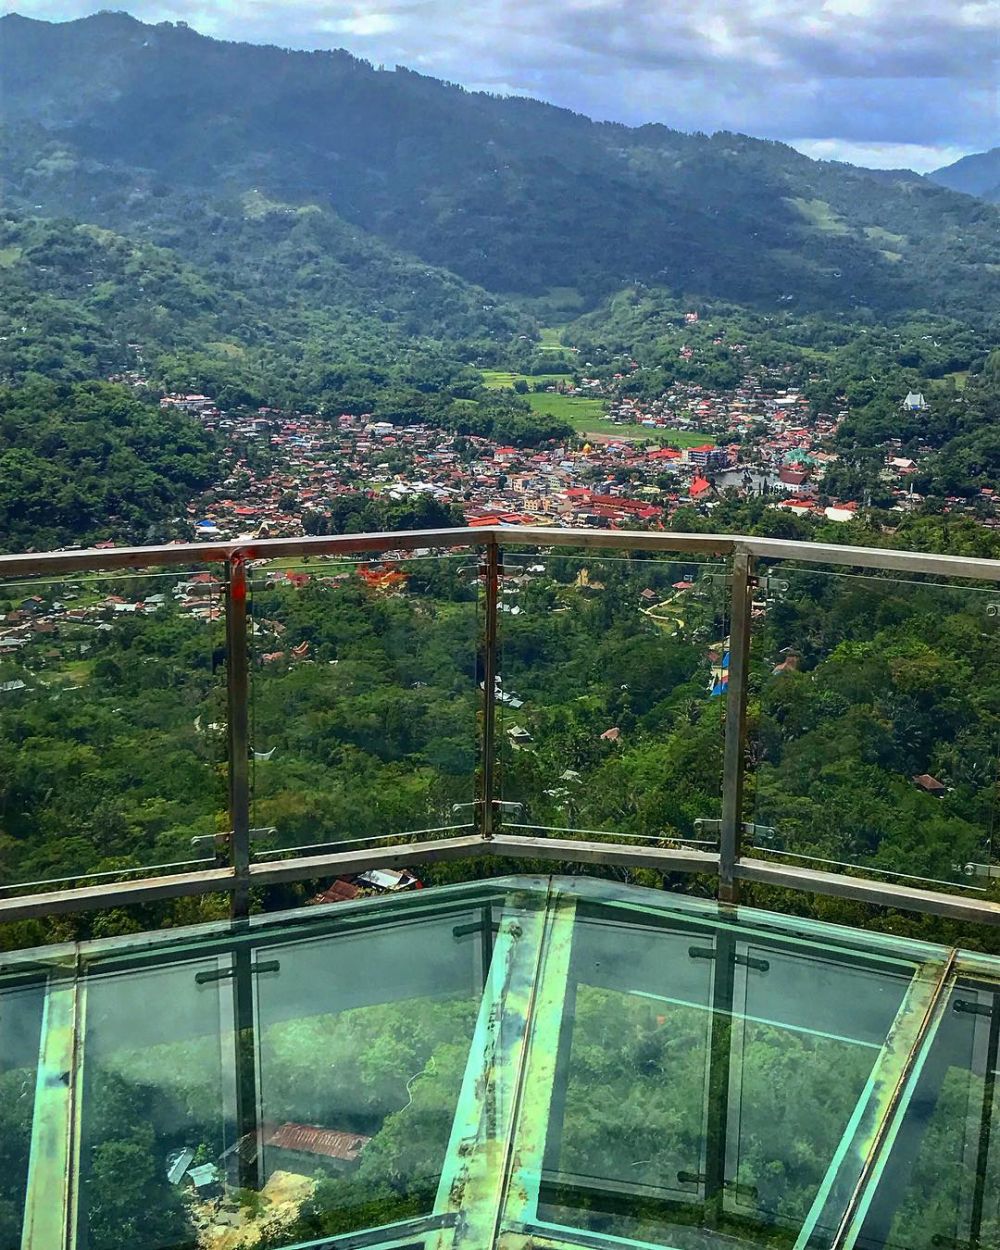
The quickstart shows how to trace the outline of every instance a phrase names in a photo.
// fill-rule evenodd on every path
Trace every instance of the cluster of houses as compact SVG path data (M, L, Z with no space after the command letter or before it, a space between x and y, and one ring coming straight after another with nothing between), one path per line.
M94 635L114 630L116 621L124 617L149 616L163 609L171 598L185 614L196 620L210 622L222 620L222 582L211 572L180 574L165 589L130 596L102 591L99 581L63 583L0 605L0 659L31 660L35 665L64 658L65 643L70 642L74 655L83 659L92 648ZM0 685L0 694L27 687L22 677ZM113 582L121 590L127 582L127 577Z
M748 490L737 442L719 445L713 437L682 449L609 433L590 435L587 441L529 449L501 445L482 437L451 435L428 425L399 426L347 414L333 419L267 409L250 413L223 413L204 395L167 396L162 402L195 413L226 440L225 470L216 486L188 506L187 517L196 535L207 539L293 536L311 530L310 513L323 515L343 495L400 500L423 494L461 510L468 525L543 525L625 528L662 523L673 509L687 503L710 504L727 485ZM807 451L826 430L793 418L802 412L797 395L793 404L780 405L757 451L756 473L770 476L768 487L778 495L794 495L821 471L823 453L816 453L809 466L780 464L782 454Z
M399 500L425 495L461 511L467 525L645 528L665 525L675 509L689 504L708 511L725 491L766 496L774 507L836 521L850 521L864 500L830 498L823 490L823 476L836 455L828 449L846 410L812 417L804 393L789 384L786 369L751 370L733 390L715 392L690 382L678 382L650 404L619 394L613 381L585 380L607 398L610 423L650 428L651 438L619 435L612 430L527 450L480 437L455 435L427 425L398 426L364 416L325 417L266 408L248 412L225 412L205 394L168 394L160 404L193 414L221 437L225 451L217 484L187 506L186 518L195 537L228 539L291 536L323 529L322 518L342 496ZM171 596L190 617L207 622L220 620L222 587L212 572L181 577L139 597L101 592L99 585L68 585L0 605L0 660L22 654L29 643L55 643L54 635L72 625L81 656L87 649L87 630L109 630L116 618L156 613ZM912 487L921 452L889 442L882 477L901 511L921 502ZM374 592L400 590L398 570L373 567L356 572ZM653 443L652 438L675 428L685 449ZM927 407L923 394L910 392L900 406L911 413ZM308 658L284 653L278 640L266 653L268 660ZM705 432L704 441L693 442L692 431Z
M223 438L227 451L218 484L188 507L187 517L197 537L230 539L291 536L323 529L322 518L344 496L397 499L424 495L461 510L467 525L533 525L610 528L657 527L685 504L709 511L725 490L766 497L773 506L834 521L849 521L865 500L831 498L823 487L824 472L837 457L831 442L848 409L814 415L802 390L792 385L787 366L750 368L735 389L719 390L681 380L650 402L624 394L621 383L638 365L629 358L615 377L560 381L557 386L606 398L608 415L601 432L531 449L500 445L487 438L455 435L427 425L398 426L364 416L322 417L263 408L255 412L223 412L203 394L167 395L161 405L193 413ZM882 476L900 511L922 502L912 489L918 462L890 443ZM901 408L917 412L927 403L920 393L911 393L901 400ZM688 445L682 449L668 445L672 430Z

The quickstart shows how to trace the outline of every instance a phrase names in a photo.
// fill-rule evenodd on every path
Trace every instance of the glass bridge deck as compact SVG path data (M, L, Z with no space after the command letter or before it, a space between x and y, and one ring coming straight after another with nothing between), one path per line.
M557 1247L786 1247L790 1250L996 1250L1000 1245L1000 959L589 879L518 877L392 896L227 924L6 955L0 967L0 1250L222 1250L298 1246L547 1250Z

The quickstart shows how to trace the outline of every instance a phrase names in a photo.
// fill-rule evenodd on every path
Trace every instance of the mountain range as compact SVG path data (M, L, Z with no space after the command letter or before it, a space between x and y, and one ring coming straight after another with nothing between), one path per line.
M144 24L124 13L103 13L58 25L10 14L0 20L0 170L8 215L74 219L174 253L225 287L226 276L266 322L269 309L352 307L420 333L429 323L419 286L428 281L464 310L455 333L484 338L517 322L509 302L580 312L628 285L646 285L757 306L887 314L919 307L981 322L996 305L1000 214L994 206L909 174L877 175L838 163L813 161L784 145L730 133L686 134L658 124L635 128L600 122L533 100L477 94L400 68L385 71L340 51L308 53L212 40L179 23Z
M938 169L927 175L930 179L950 189L983 198L994 203L1000 203L1000 146L986 152L971 154L947 166Z

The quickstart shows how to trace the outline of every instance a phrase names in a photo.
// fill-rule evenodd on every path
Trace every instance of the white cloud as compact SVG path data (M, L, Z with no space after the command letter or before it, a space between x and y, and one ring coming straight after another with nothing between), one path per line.
M971 149L953 146L937 146L902 143L873 143L853 142L836 139L791 139L790 145L815 160L840 161L873 169L909 169L919 173L926 173L954 162L969 153Z
M396 29L399 23L396 18L386 13L378 12L357 12L351 16L327 22L318 23L319 28L326 29L333 33L340 33L364 38L368 38L386 34Z

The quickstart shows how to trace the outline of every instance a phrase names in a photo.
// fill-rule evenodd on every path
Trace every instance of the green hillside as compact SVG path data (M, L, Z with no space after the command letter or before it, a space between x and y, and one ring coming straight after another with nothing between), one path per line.
M453 349L443 353L442 342L463 343L465 354L490 353L530 324L524 316L450 274L407 259L374 240L351 240L348 228L327 215L302 210L293 214L254 204L254 211L232 222L227 252L191 247L198 263L183 258L180 249L153 246L95 226L6 214L0 217L0 382L19 383L33 373L66 381L102 377L140 362L150 381L167 386L198 387L232 402L301 402L357 392L360 403L391 376L404 375L431 391L447 386L464 368ZM203 221L187 226L188 238L198 237Z
M996 302L999 216L995 208L925 182L874 177L845 165L815 162L782 145L733 134L687 135L656 125L635 128L604 124L535 101L474 94L403 69L381 71L342 52L307 53L213 41L180 24L144 25L123 14L105 14L56 25L10 16L0 20L0 59L6 122L0 166L12 202L93 221L181 248L191 259L230 255L245 239L250 260L266 258L265 238L244 228L247 195L256 194L293 220L302 206L317 206L312 232L361 231L492 291L593 298L637 281L774 308L790 301L807 308L932 309L981 319Z

